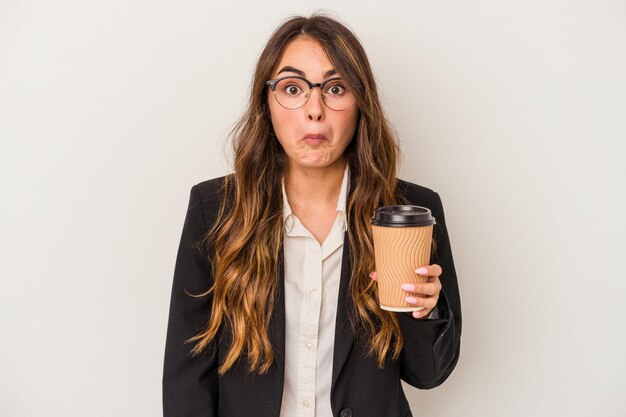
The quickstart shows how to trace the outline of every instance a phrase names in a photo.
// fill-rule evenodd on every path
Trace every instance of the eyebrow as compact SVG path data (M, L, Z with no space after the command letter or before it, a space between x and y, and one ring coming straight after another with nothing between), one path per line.
M277 75L282 73L283 72L292 72L297 74L302 77L305 77L305 72L296 68L289 66L284 66L278 73ZM323 78L325 79L329 77L337 74L337 72L334 68L325 72Z

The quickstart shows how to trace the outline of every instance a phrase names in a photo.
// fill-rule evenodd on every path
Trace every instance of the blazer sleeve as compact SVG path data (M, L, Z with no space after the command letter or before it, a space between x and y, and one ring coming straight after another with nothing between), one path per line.
M446 226L443 208L440 197L436 192L429 190L430 197L426 202L420 201L416 203L430 208L437 222L433 230L436 248L431 257L431 263L438 263L442 268L442 274L440 278L442 288L438 302L439 319L423 319L417 320L404 314L397 315L404 341L404 346L400 360L400 375L402 379L411 385L422 389L434 388L444 382L454 369L458 360L460 351L461 323L462 325L460 297L449 237Z
M163 417L208 417L217 415L218 399L217 350L214 343L207 351L196 357L192 357L190 352L194 343L184 343L187 339L199 333L206 325L210 316L212 296L197 298L188 295L204 293L210 286L211 269L209 259L206 252L199 243L207 231L207 224L204 216L202 196L197 185L191 188L189 203L175 265L169 313L163 372Z

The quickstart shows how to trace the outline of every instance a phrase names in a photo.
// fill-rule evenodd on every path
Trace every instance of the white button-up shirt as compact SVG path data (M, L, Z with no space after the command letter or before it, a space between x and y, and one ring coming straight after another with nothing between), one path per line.
M312 234L291 211L283 183L284 255L285 302L286 313L285 362L284 387L280 417L324 417L332 415L330 400L330 394L332 374L335 326L344 238L347 227L346 207L349 179L349 170L346 164L337 206L337 216L327 237L321 245Z

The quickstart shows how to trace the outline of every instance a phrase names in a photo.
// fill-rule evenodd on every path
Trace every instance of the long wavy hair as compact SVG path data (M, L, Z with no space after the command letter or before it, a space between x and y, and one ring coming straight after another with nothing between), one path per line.
M254 75L248 108L231 133L234 150L234 174L227 176L224 185L224 197L215 222L205 239L212 255L213 279L211 287L199 297L212 295L212 311L205 328L187 342L196 342L192 352L196 357L213 341L219 338L225 324L232 335L232 342L218 370L222 375L242 358L246 358L250 372L266 373L272 365L274 357L268 334L269 324L276 304L281 250L283 242L283 201L280 182L288 171L288 159L273 130L268 103L268 88L266 84L279 62L282 52L291 41L299 37L316 40L353 93L359 113L356 131L344 154L350 169L350 193L347 201L348 239L351 251L352 274L349 287L348 309L352 326L382 368L389 354L394 361L399 357L403 343L397 319L394 314L380 309L375 284L368 275L375 269L370 220L377 206L397 204L396 185L398 146L381 106L374 77L363 47L353 33L338 21L323 15L316 14L309 17L295 17L286 21L273 33L259 58Z

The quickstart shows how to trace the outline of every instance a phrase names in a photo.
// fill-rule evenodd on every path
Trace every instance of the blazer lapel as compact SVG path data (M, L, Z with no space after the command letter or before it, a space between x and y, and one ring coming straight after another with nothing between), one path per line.
M348 230L344 235L344 240L340 281L339 291L337 303L337 310L333 359L332 379L331 386L331 398L338 377L348 357L354 341L354 336L349 316L348 306L353 302L349 299L348 292L352 271L352 256L349 243L348 234ZM346 209L349 203L350 198L356 186L354 175L350 175L349 180L348 194L346 200ZM351 219L348 217L348 228L353 232Z
M353 345L354 336L348 314L348 306L351 301L348 298L348 291L351 274L351 254L347 232L344 237L340 283L337 306L335 335L331 389L331 394L335 386L336 381ZM278 416L282 400L284 381L285 357L285 309L284 286L284 253L282 247L279 254L278 283L278 291L275 310L270 320L270 340L274 354L275 367L271 373L273 377L273 387L280 387L268 394L272 397L272 408L277 411Z
M348 314L348 305L352 302L348 298L348 289L352 271L351 264L351 252L349 247L348 234L346 233L344 239L340 284L338 297L334 347L331 391L332 392L339 374L350 352L354 339L352 328Z
M278 277L276 301L275 309L270 319L269 328L269 337L274 355L274 362L275 366L270 370L269 376L273 381L269 384L260 384L269 390L266 394L272 401L272 409L277 417L279 415L282 401L284 382L285 356L285 309L284 286L284 252L281 246L278 258Z

